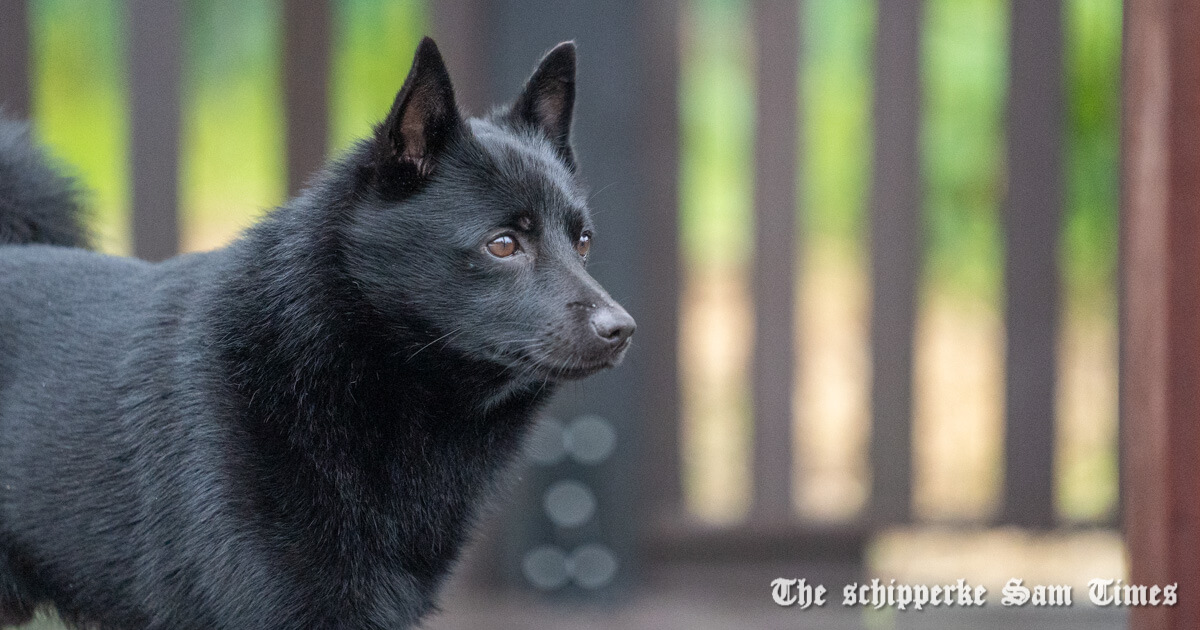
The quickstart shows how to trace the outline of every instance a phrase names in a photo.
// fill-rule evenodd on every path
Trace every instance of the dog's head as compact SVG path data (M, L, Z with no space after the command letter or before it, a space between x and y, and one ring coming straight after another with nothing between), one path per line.
M434 42L426 37L419 46L411 70L387 117L355 155L357 179L349 254L352 275L377 310L421 344L414 352L451 352L499 365L514 375L542 379L580 378L621 361L636 323L585 270L596 235L569 141L575 93L575 45L564 42L545 55L514 103L483 118L463 119L457 107L449 75Z

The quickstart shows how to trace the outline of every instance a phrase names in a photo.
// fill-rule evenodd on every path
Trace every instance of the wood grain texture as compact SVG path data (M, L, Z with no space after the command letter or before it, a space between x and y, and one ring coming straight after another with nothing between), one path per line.
M1138 607L1130 610L1130 624L1135 630L1200 628L1200 564L1196 560L1200 547L1200 272L1200 117L1200 0L1145 0L1126 4L1124 46L1123 177L1121 243L1122 283L1121 441L1124 525L1131 564L1130 581L1137 584L1179 584L1179 604L1173 607Z

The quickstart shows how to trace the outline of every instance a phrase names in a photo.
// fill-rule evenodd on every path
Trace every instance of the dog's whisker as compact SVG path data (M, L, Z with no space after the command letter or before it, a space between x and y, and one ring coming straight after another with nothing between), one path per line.
M463 329L459 328L443 335L424 345L416 351L411 354L406 361L410 361L421 352L438 342L452 335L461 331Z

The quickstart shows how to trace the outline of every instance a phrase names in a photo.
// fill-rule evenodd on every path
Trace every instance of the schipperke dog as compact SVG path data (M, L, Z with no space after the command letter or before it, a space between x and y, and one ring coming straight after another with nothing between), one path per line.
M565 42L546 54L514 103L483 118L466 118L457 107L450 79L435 43L425 38L389 114L371 135L325 169L300 196L275 210L224 250L178 257L156 265L84 250L73 186L42 159L22 125L0 125L0 265L0 621L25 622L39 605L52 605L68 623L108 629L384 629L411 628L430 610L478 511L557 383L618 364L629 345L635 322L585 270L594 231L569 138L575 94L575 46Z

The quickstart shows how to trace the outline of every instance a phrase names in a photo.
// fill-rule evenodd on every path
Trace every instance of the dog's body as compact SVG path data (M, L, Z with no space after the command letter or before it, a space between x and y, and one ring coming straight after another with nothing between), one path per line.
M462 544L477 506L517 451L537 409L562 378L577 378L620 360L634 323L582 269L591 229L567 139L574 92L574 48L564 44L548 54L514 106L484 119L461 120L437 49L426 39L390 114L372 137L322 173L311 188L224 249L153 264L61 246L81 244L67 183L43 165L12 124L0 127L0 194L0 242L49 244L0 245L0 619L0 623L22 623L37 605L51 602L67 620L113 629L407 628L427 613Z

